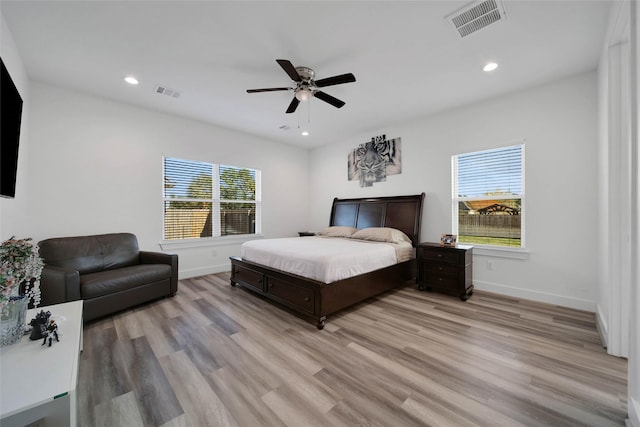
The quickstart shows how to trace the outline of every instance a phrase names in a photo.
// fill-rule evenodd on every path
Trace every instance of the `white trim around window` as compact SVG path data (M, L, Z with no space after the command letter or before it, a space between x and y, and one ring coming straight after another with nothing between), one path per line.
M525 249L525 148L523 139L519 144L468 153L464 153L452 156L452 230L458 237L458 242L473 245L477 248L474 254L522 259L528 256Z

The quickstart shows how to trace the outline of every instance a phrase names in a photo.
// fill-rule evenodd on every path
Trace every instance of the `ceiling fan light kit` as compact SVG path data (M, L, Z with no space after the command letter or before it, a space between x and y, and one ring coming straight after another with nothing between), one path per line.
M294 97L285 113L291 113L295 112L300 102L305 102L315 97L340 109L346 103L320 90L317 88L353 82L357 81L352 73L343 74L318 80L315 80L315 73L313 69L306 67L294 67L290 60L278 59L276 61L294 82L295 87L286 87L255 89L250 89L246 91L249 93L268 92L275 91L294 90Z
M302 88L297 88L295 91L295 97L299 100L297 101L303 102L308 101L312 96L313 98L313 92L306 87L300 87Z

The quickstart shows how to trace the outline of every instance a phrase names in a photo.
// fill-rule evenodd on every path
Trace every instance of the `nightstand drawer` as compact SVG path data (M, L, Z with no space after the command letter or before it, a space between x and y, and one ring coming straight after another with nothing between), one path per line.
M433 262L431 263L424 263L425 276L431 275L457 277L459 272L459 267L453 264L437 263Z
M457 286L458 282L457 275L451 276L436 273L426 272L423 281L425 284L438 286L439 287L450 287L453 289Z
M423 256L425 261L443 262L451 264L458 264L459 258L458 253L450 251L447 252L443 251L423 250Z

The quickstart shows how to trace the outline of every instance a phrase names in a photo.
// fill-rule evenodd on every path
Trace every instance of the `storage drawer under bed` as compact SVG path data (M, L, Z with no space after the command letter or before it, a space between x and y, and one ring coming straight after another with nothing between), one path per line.
M266 278L267 283L266 292L271 295L274 299L279 301L297 310L311 314L314 314L315 302L315 293L313 289L302 284L298 283L293 283L267 275Z
M236 265L232 265L232 275L231 280L233 281L257 290L264 293L264 274L261 272L247 268L243 266Z

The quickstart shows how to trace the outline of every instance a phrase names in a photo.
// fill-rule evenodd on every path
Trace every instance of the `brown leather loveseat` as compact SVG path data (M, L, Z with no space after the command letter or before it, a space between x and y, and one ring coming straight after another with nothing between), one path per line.
M157 252L139 251L136 235L128 233L109 234L45 239L39 243L41 256L45 264L41 278L41 306L82 299L84 300L83 317L85 322L159 298L176 295L178 282L178 255Z

